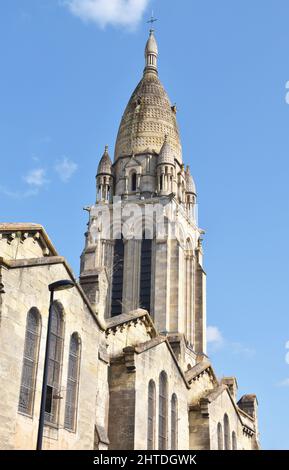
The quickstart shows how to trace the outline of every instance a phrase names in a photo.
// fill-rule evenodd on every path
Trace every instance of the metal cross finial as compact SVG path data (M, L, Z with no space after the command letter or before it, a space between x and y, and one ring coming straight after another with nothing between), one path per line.
M156 22L158 19L154 17L154 13L153 10L151 16L150 20L149 20L146 22L151 24L151 27L155 21Z

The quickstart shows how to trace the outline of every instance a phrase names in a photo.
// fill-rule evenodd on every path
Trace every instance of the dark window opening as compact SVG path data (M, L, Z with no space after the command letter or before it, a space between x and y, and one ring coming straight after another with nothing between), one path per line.
M46 391L45 411L47 413L51 413L52 409L53 392L53 388L51 386L47 386Z
M111 316L115 316L122 313L122 305L123 283L123 276L124 254L124 245L122 239L116 239L114 249L113 265L112 284L112 291L111 312Z
M132 191L136 191L137 180L137 176L136 173L133 173L131 177L131 189Z
M152 246L152 239L142 239L141 256L141 262L140 285L140 307L150 311L151 295L151 268Z

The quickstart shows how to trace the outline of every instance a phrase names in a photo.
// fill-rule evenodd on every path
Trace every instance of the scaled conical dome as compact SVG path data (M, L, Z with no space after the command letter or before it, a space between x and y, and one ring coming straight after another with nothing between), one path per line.
M146 63L143 77L131 96L122 118L117 137L115 148L115 160L121 156L151 152L159 153L163 144L165 135L168 135L171 146L176 157L181 165L182 159L182 152L181 145L176 117L175 107L172 107L168 96L158 77L157 66L157 59L158 51L156 42L152 30L145 49Z

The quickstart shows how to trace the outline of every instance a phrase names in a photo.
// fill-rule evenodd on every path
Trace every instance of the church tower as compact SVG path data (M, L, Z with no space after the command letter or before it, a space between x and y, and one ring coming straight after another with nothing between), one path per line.
M196 215L196 187L189 168L185 168L179 131L176 117L177 113L176 106L172 106L168 96L158 76L158 46L152 29L145 47L145 66L142 78L130 98L121 120L115 145L113 164L107 146L99 164L96 177L97 195L95 204L89 208L89 219L84 250L81 257L80 282L91 303L98 311L98 315L104 319L129 313L141 307L148 311L159 333L167 336L177 356L181 357L181 352L185 351L186 360L192 363L201 359L206 352L206 299L205 275L202 265L202 231L198 226Z

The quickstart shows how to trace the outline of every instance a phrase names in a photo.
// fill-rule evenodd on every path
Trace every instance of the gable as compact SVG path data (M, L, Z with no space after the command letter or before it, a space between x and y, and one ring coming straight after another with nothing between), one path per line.
M147 311L142 309L138 309L127 314L123 314L107 319L106 324L106 334L108 345L109 354L111 357L116 356L122 353L124 348L129 347L136 347L138 344L146 342L155 337L157 333L150 317Z
M53 256L57 256L57 253L44 229L41 225L28 223L0 223L0 257L8 260L25 259L32 259Z

